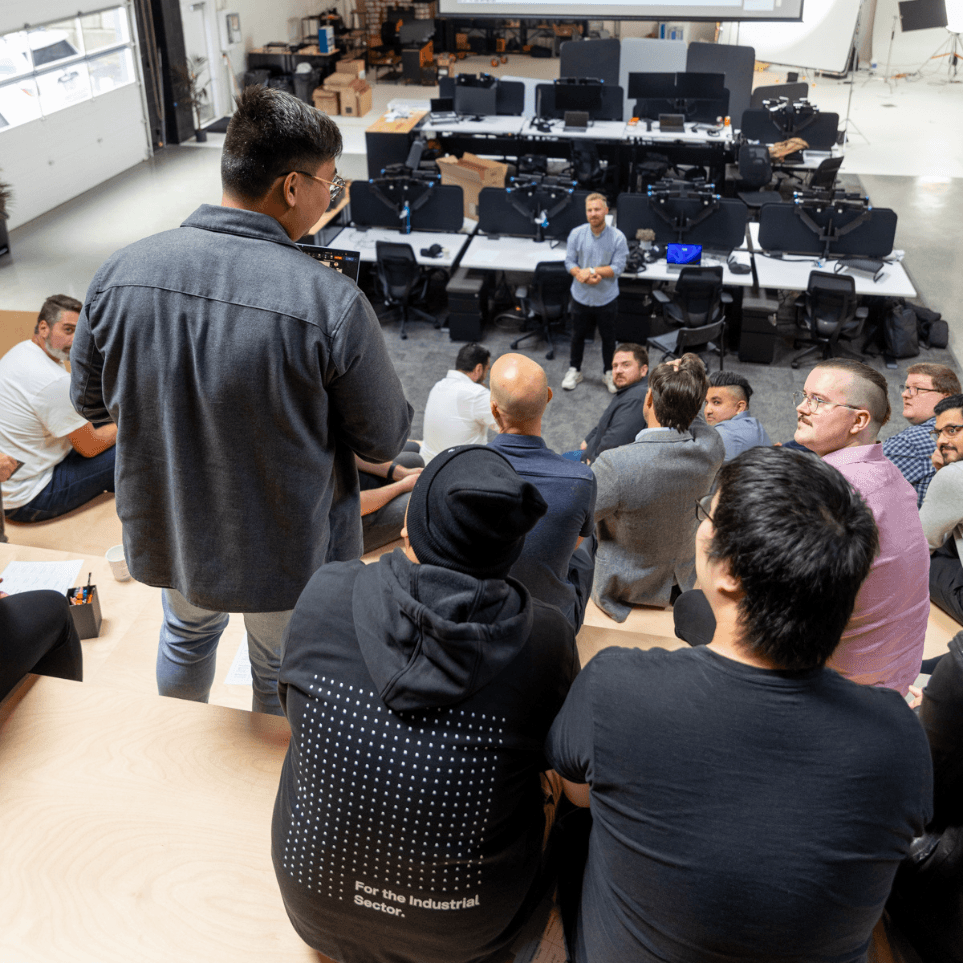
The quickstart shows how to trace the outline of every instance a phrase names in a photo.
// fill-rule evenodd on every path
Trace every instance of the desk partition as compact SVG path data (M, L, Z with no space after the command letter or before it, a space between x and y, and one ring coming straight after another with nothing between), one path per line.
M772 114L768 109L749 109L742 114L741 131L745 138L767 144L776 143L791 137L801 137L813 150L830 150L836 143L838 131L839 114L829 112L817 112L809 117L791 121L790 127L780 121L780 114Z
M351 187L351 222L358 226L397 228L403 232L414 230L426 231L457 232L461 230L464 218L462 188L457 185L443 185L433 181L429 182L400 178L396 180L353 181Z
M610 87L604 84L601 91L601 105L589 111L591 119L619 121L623 120L623 111L624 93L621 87ZM555 84L546 84L537 85L536 92L537 116L546 119L563 119L565 110L556 106L555 93Z
M656 244L681 243L699 244L711 250L732 251L744 243L749 208L739 199L715 198L709 201L696 197L670 197L662 199L636 193L621 193L617 202L617 225L630 241L635 238L637 230L646 228L654 231Z
M585 223L585 204L590 192L557 187L540 186L535 189L515 189L483 188L479 196L479 230L487 234L537 238L566 238L575 227Z
M766 251L824 256L829 254L874 257L887 257L893 250L897 220L897 214L892 209L870 208L862 210L849 207L821 206L798 204L767 204L760 209L759 244Z

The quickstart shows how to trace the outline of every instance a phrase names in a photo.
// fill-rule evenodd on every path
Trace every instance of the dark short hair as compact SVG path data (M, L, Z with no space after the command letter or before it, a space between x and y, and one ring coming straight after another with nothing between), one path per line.
M79 300L63 294L59 294L48 297L41 307L35 327L34 334L39 333L39 324L44 321L50 326L56 324L60 319L64 311L74 312L79 314L83 306Z
M462 372L473 372L479 363L487 367L492 353L482 345L471 341L460 349L456 358L455 369Z
M740 643L749 651L772 661L780 669L796 671L820 667L831 657L851 616L858 592L880 547L872 513L861 497L838 470L811 454L784 448L756 447L723 464L717 476L719 496L713 515L713 534L708 550L710 557L726 563L744 591L739 604Z
M250 201L264 198L277 178L293 170L307 170L309 174L320 165L337 157L342 151L342 137L337 125L326 115L284 91L259 85L247 86L236 100L236 110L228 126L221 159L221 178L224 191L234 197Z
M647 348L641 345L634 343L625 342L617 344L614 353L625 352L632 353L640 367L648 365L649 359Z
M963 390L956 374L952 369L945 365L929 362L922 362L910 366L907 370L907 376L913 374L921 374L931 379L934 389L946 395L955 394L960 394Z
M747 379L741 375L731 371L718 371L713 373L709 377L709 383L711 387L723 387L735 389L737 395L741 394L741 400L745 401L748 406L753 391Z
M652 393L654 411L660 425L682 432L686 432L703 405L709 385L704 364L696 354L687 353L682 356L678 370L666 363L659 364L649 376L649 388Z
M891 414L891 408L888 396L888 387L885 377L868 365L858 361L838 358L833 358L819 363L813 369L830 368L848 372L862 384L856 382L853 386L855 394L846 399L852 403L858 402L868 411L878 430L888 422Z
M941 399L934 407L934 415L938 415L943 413L948 410L957 409L963 409L963 393L957 393Z

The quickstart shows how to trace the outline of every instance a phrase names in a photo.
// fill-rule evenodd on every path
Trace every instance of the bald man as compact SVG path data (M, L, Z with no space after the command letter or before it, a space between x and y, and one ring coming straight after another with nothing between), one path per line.
M489 444L509 460L517 473L536 487L548 505L548 511L527 536L522 554L509 573L528 588L534 598L556 606L578 632L581 626L594 572L594 516L596 485L594 474L587 466L568 460L548 448L541 436L543 415L553 394L541 365L520 354L504 354L493 364L490 375L491 411L500 433ZM576 552L583 538L592 537Z

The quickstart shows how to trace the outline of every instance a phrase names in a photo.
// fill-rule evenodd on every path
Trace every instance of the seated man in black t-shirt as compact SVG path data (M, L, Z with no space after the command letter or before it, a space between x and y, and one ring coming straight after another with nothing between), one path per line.
M573 802L591 806L590 849L568 930L574 962L671 960L689 963L862 961L897 868L932 814L932 768L924 733L898 692L851 683L824 665L838 643L877 550L878 538L871 512L838 471L811 456L781 449L753 448L720 468L716 495L699 503L695 567L717 623L709 646L677 651L606 648L578 676L550 733L546 751Z

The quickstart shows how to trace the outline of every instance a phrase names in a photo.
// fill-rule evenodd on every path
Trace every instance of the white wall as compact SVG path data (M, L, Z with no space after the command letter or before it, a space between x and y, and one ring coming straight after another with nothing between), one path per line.
M14 195L7 227L13 229L94 187L147 158L150 153L139 83L135 83L14 128L0 132L0 166L3 180L11 185ZM21 29L25 23L40 23L77 14L78 8L96 9L97 3L85 3L81 0L1 0L0 5L0 33Z

